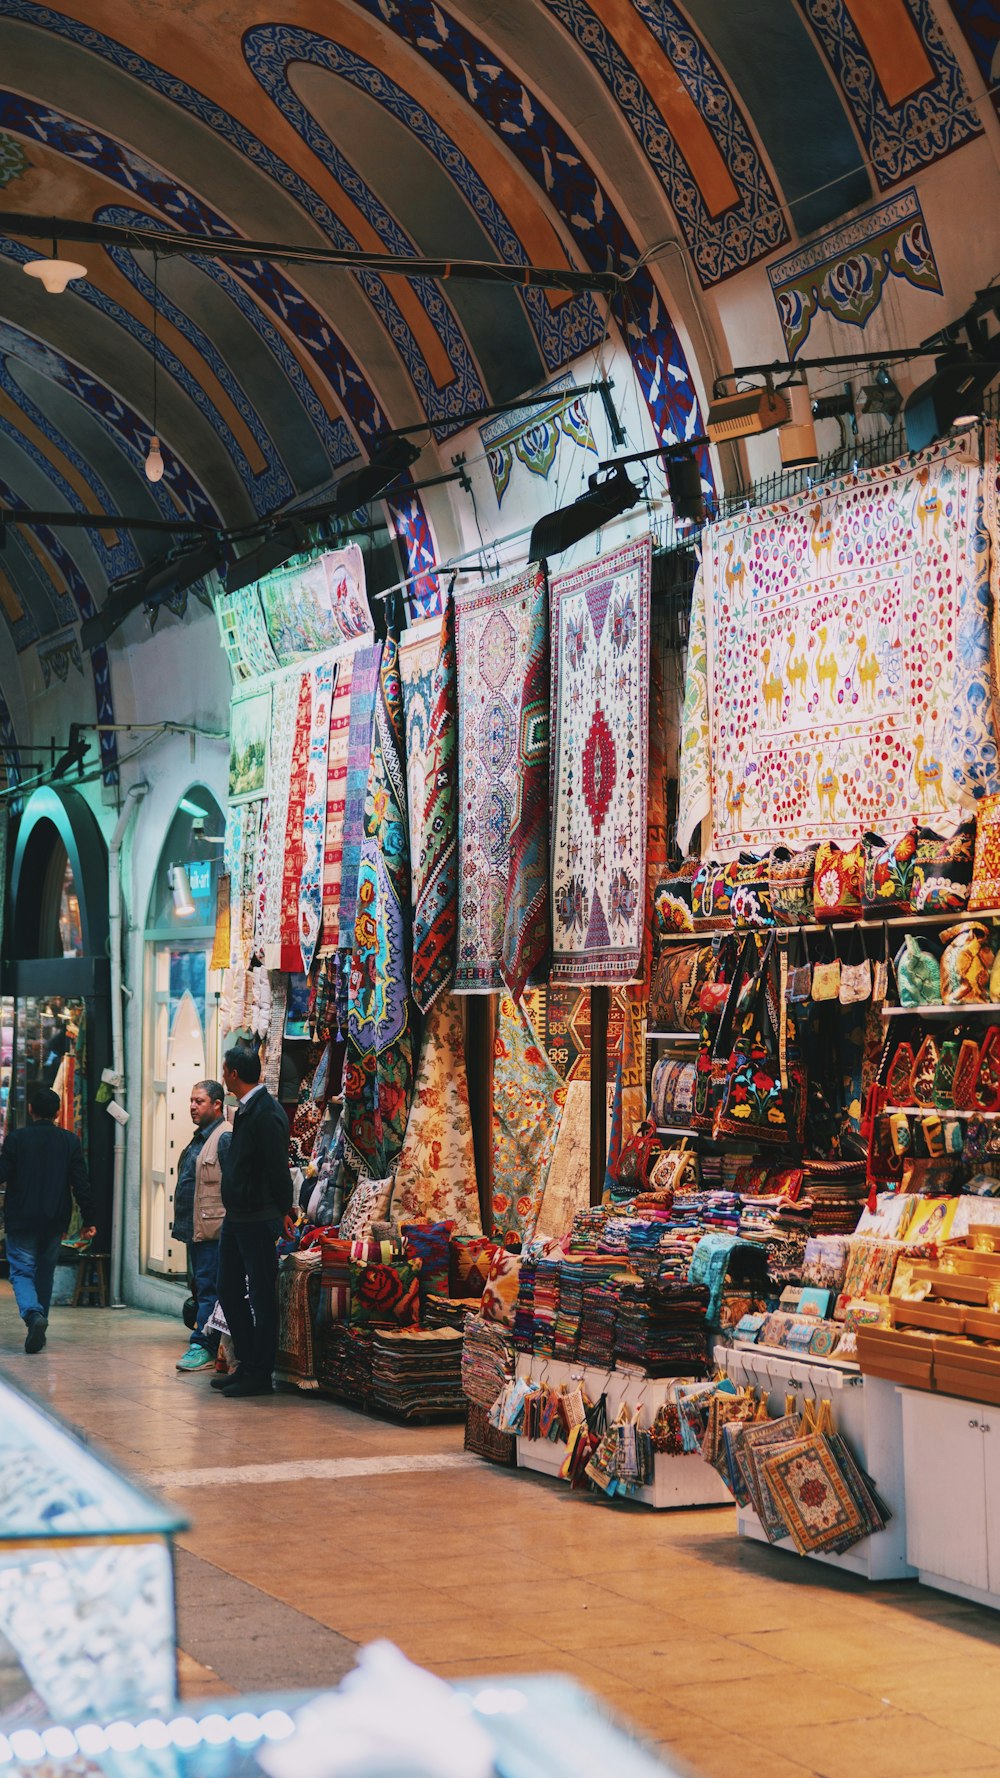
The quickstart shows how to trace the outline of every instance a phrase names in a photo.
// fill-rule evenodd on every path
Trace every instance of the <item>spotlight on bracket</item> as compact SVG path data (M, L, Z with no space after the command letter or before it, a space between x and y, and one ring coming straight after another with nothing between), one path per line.
M560 553L594 532L637 504L641 497L640 490L636 488L621 465L612 465L605 474L596 473L589 476L588 489L570 505L542 516L534 525L531 535L528 557L529 562L537 562Z
M701 524L706 517L705 498L698 461L692 450L664 453L664 463L668 493L673 507L675 522Z
M935 373L910 393L902 409L908 450L915 451L925 448L945 435L959 419L981 415L985 392L1000 373L1000 364L962 352L937 358Z
M897 416L904 402L901 393L886 366L878 366L873 382L862 386L858 398L858 412L864 415L883 415L891 421Z
M814 463L818 460L818 450L813 416L814 410L807 383L792 384L787 391L790 400L791 421L779 430L779 446L782 465L786 468L798 468Z
M757 435L785 424L790 419L790 408L785 398L769 384L713 400L708 410L705 429L710 440L717 444Z

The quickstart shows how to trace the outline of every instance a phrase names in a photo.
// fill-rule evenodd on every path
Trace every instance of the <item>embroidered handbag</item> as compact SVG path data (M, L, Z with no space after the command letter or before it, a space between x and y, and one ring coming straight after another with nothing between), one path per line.
M823 960L814 960L812 968L811 997L814 1003L839 999L842 966L833 935L828 933L825 940L829 954Z
M849 943L849 951L854 950L854 960L842 963L838 997L841 1004L849 1005L867 1001L872 997L872 974L870 961L866 953L863 934L857 927Z
M814 917L816 921L851 920L860 914L864 866L864 844L860 840L851 848L845 851L834 842L823 841L818 845L814 874Z
M1000 949L995 956L989 982L988 997L991 1002L1000 1002Z
M654 1124L650 1121L643 1121L623 1145L619 1157L611 1193L612 1199L617 1202L624 1201L649 1188L651 1168L659 1150L659 1143Z
M813 885L817 845L813 844L793 853L788 847L779 845L772 849L769 862L769 879L772 910L775 921L783 925L809 924L813 919Z
M739 930L766 928L775 924L771 903L769 876L769 854L759 857L749 852L741 852L737 861L736 880L731 899L730 912L733 925Z
M1000 1026L990 1026L984 1035L973 1095L973 1109L980 1111L996 1110L1000 1104Z
M658 1126L683 1124L689 1119L692 1109L697 1069L694 1061L677 1060L673 1057L663 1057L654 1066L651 1084L651 1098L652 1112Z
M907 934L895 958L895 966L900 1003L904 1007L939 1004L941 980L939 960L921 946L911 934Z
M807 934L793 935L788 942L789 965L786 980L786 999L790 1005L799 1005L806 1004L811 1000L812 976L812 964L809 957ZM792 957L801 957L801 962L793 962ZM801 941L801 952L797 947Z
M863 836L864 862L862 905L865 914L885 917L910 911L914 863L917 845L916 831L912 829L894 841L887 842L876 834L867 833Z
M654 888L652 898L653 933L655 945L671 934L694 931L693 906L693 883L699 869L699 859L687 858L678 866L664 873Z
M698 994L702 985L710 979L716 965L711 944L696 944L687 945L666 944L655 968L650 993L647 1016L649 1029L656 1032L697 1031L700 1012Z
M934 1102L933 1095L934 1078L940 1058L940 1051L936 1039L929 1035L924 1038L917 1052L911 1077L910 1086L911 1103L919 1106L932 1107Z
M715 1122L715 1135L734 1134L764 1143L800 1143L804 1134L806 1099L804 1071L798 1059L787 1061L786 1009L777 982L777 940L769 940L755 968L755 941L748 939L741 966L746 975L740 992L730 1000L720 1028L720 1040L731 1045L725 1084Z
M992 910L1000 906L1000 793L983 798L977 805L976 836L971 890L968 902L969 911Z
M736 882L737 860L726 863L707 858L701 864L692 882L692 914L696 928L725 926L730 924L732 895Z
M980 1050L978 1045L972 1038L965 1038L961 1043L951 1085L951 1099L955 1110L967 1110L973 1108L975 1087L980 1065Z
M972 880L976 833L976 823L974 818L960 824L952 837L945 837L928 827L918 829L911 895L911 908L914 913L944 913L964 911L968 906Z
M911 1044L905 1041L898 1044L892 1056L887 1072L885 1086L887 1103L905 1107L912 1105L911 1084L915 1060L915 1056Z
M940 935L945 948L941 956L939 978L941 1004L952 1005L966 1002L983 1003L988 999L994 956L988 928L982 922L965 921L947 929Z
M932 1096L935 1107L940 1110L954 1109L953 1086L959 1055L959 1041L950 1037L941 1043L939 1059L935 1071L932 1084Z

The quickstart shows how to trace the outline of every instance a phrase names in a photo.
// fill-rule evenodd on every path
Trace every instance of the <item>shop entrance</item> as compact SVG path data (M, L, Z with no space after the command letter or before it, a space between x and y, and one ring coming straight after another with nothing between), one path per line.
M21 816L14 853L11 884L10 957L5 963L0 1064L2 1068L4 1133L25 1124L28 1098L35 1085L49 1086L60 1098L59 1124L77 1134L84 1148L97 1204L98 1245L106 1248L109 1231L113 1140L109 1120L95 1100L102 1072L111 1062L108 942L108 856L96 819L79 792L46 788L34 792Z
M182 1280L187 1272L186 1247L171 1237L177 1162L192 1133L189 1106L191 1088L199 1079L219 1077L219 1019L222 973L210 967L215 925L217 876L220 869L224 819L215 799L205 787L195 786L183 798L167 833L151 895L146 933L141 1254L144 1271Z

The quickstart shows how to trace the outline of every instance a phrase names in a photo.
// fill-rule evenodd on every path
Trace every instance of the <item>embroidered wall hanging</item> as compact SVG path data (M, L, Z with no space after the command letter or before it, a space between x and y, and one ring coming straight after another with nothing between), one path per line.
M686 849L700 821L710 816L712 850L722 858L781 842L797 847L818 836L842 842L870 829L891 840L906 831L913 816L937 818L992 789L997 781L997 749L989 682L988 545L982 513L978 448L968 436L946 440L930 450L793 497L780 506L727 518L703 533L703 568L696 588L683 727L678 840Z
M309 562L290 566L265 577L258 585L268 634L280 665L294 664L310 655L330 651L347 641L372 634L373 626L366 595L364 560L359 546L353 543L346 550L330 552Z
M522 747L521 728L522 696L528 664L539 646L539 612L544 593L544 575L534 568L518 577L492 585L475 586L455 594L459 727L459 906L455 988L456 992L496 991L504 985L501 971L511 870L511 827L517 810Z
M273 782L268 799L268 825L261 927L265 962L268 968L278 968L280 963L281 912L285 841L292 759L299 702L300 678L294 673L277 678L273 692L270 751L270 772Z
M550 659L547 588L543 577L538 579L529 620L529 644L524 666L519 728L517 791L510 833L510 862L500 974L515 1000L520 998L528 981L545 976L551 947L550 897L549 795Z
M364 824L365 803L371 754L372 727L383 645L377 642L372 647L360 649L354 656L352 680L343 830L339 927L339 947L351 950L354 943L357 902L357 883Z
M420 813L424 806L429 760L431 708L434 671L440 647L440 622L431 618L404 632L400 640L400 672L404 709L408 806L411 813L411 902L416 905L419 862L418 832Z
M415 1002L426 1014L438 996L454 983L458 904L458 740L457 673L454 600L448 596L440 630L438 657L434 667L423 800L420 804L410 803L411 839L415 857L412 989Z
M339 931L339 918L351 692L354 656L346 656L338 662L332 701L327 760L327 790L323 856L322 911L320 956L328 956L336 949Z
M647 536L551 583L552 638L552 980L582 984L628 982L638 974L642 961L646 868L646 818L651 541Z
M312 674L307 672L293 677L298 687L298 701L289 775L282 873L278 968L287 972L297 973L304 971L299 936L299 898L304 860L304 825L312 715ZM266 957L269 967L275 966Z

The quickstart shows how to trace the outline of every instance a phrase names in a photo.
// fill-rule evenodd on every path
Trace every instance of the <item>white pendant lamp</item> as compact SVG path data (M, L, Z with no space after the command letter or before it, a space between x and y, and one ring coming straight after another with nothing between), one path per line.
M153 387L152 394L153 428L149 446L144 463L145 476L150 483L157 483L162 479L164 472L164 464L157 432L157 381L158 359L158 260L154 250L153 305Z
M70 282L87 275L87 266L72 260L61 260L58 256L58 242L54 238L51 258L41 258L27 262L22 267L25 274L41 282L48 294L62 294Z

